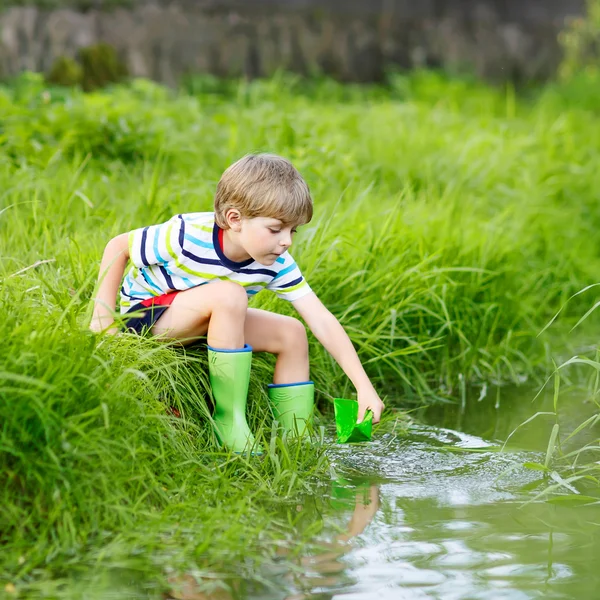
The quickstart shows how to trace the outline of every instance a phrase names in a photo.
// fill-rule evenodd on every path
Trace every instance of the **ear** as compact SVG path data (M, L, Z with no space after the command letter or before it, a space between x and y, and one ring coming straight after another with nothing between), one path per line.
M235 232L241 232L241 225L242 219L241 214L239 210L234 208L229 208L225 214L225 218L230 229Z

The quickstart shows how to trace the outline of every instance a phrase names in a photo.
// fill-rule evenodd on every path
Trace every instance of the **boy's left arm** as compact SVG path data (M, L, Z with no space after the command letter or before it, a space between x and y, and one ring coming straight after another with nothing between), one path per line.
M366 410L370 408L373 412L373 423L379 422L384 405L366 374L352 343L342 326L334 315L326 308L315 294L312 292L292 302L295 308L318 340L333 357L355 386L358 395L359 409L358 422L362 421Z

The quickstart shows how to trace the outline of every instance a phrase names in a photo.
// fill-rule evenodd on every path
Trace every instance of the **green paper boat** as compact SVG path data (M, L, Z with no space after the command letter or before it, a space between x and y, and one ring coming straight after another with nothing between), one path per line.
M358 413L358 401L340 398L334 398L334 405L337 435L337 439L338 443L355 443L359 442L370 441L372 433L372 422L373 414L371 410L367 410L364 418L361 423L357 423Z

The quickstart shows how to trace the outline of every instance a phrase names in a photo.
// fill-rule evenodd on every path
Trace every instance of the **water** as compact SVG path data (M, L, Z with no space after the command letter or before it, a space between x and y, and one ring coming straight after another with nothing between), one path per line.
M522 467L525 462L543 462L553 417L540 417L514 435L510 451L498 452L498 440L504 440L516 426L539 410L551 410L551 398L542 399L532 406L533 392L494 394L470 406L439 408L420 414L425 424L415 424L405 432L382 435L369 444L335 447L332 453L334 477L328 501L320 497L307 500L303 509L338 525L342 532L323 535L324 548L304 557L296 574L285 569L263 574L273 585L245 593L244 597L255 599L319 600L466 599L597 598L600 594L600 506L554 506L542 501L532 501L541 488L540 473ZM580 422L593 411L583 395L562 396L564 418L560 422L563 429Z

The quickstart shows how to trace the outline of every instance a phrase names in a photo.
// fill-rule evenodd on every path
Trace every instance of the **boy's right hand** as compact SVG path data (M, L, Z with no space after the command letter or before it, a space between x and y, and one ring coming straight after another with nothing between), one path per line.
M116 334L119 331L117 327L113 326L114 322L113 318L101 317L93 317L90 323L89 329L93 332L98 333L106 333L112 335Z
M384 404L375 390L372 385L369 385L367 389L358 389L358 401L359 407L357 423L361 423L364 418L366 412L369 408L373 413L373 424L377 424L380 420L381 414L385 407Z

